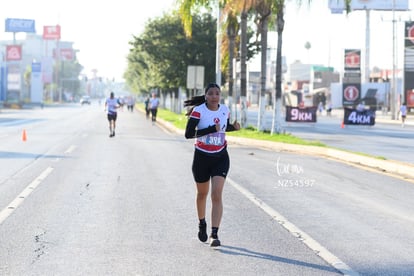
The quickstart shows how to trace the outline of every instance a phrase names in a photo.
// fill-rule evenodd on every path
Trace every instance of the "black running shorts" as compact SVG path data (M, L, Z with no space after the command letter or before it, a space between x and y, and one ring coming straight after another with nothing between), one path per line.
M109 114L107 115L108 121L116 121L117 117L117 113L113 113L115 114Z
M209 181L211 177L216 176L221 176L226 178L230 165L229 155L228 154L227 149L225 149L217 155L209 155L202 152L196 149L194 152L194 156L193 160L192 169L194 180L198 183Z

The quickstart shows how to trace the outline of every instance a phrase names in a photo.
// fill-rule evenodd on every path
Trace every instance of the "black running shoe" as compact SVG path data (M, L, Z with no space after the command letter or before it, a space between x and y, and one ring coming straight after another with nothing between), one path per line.
M112 137L116 136L115 135L115 131L112 132Z
M204 223L205 224L199 223L199 228L198 237L201 242L206 242L208 238L206 228L207 230L207 225L208 224Z
M221 244L220 240L219 240L217 235L211 235L210 238L210 246L213 247L217 247L221 245Z

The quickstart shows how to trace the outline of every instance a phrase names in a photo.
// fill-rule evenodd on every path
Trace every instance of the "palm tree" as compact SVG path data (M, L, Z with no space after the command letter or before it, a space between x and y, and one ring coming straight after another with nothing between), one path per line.
M256 23L258 27L258 33L260 33L261 53L261 67L260 90L259 107L257 127L257 131L264 131L265 121L265 107L266 105L265 100L267 68L267 46L268 42L267 37L269 20L272 14L271 8L272 6L272 0L257 0L255 8L258 14L257 16Z
M241 32L240 47L240 64L241 68L240 77L240 94L241 118L240 122L242 127L245 127L247 119L246 111L247 105L246 95L247 93L247 68L246 64L247 60L247 23L248 13L252 8L256 1L254 0L217 0L219 3L219 8L224 8L225 11L229 11L230 16L228 17L230 20L236 18L232 15L240 14L241 19L240 28ZM201 6L208 7L211 5L211 1L205 0L181 0L179 7L179 12L181 16L186 34L191 37L191 11L193 7ZM230 34L232 34L232 30L230 30ZM228 76L231 78L232 74ZM232 63L232 60L228 61Z
M272 123L271 135L275 133L280 134L282 130L281 126L282 116L281 112L282 110L282 103L281 99L282 91L282 62L281 64L282 56L282 36L284 28L284 0L276 0L276 6L275 4L276 14L276 22L278 38L277 41L276 69L275 96L276 100L275 101L275 105Z
M275 11L276 15L276 22L278 38L277 41L276 71L276 84L275 91L276 89L275 98L276 98L273 118L272 125L271 134L277 133L278 134L282 132L281 122L282 120L282 116L281 112L282 108L282 65L281 61L282 57L282 38L284 27L284 16L285 0L273 0L272 3L274 5L272 11ZM350 11L351 0L344 0L345 9L348 14ZM297 4L300 6L303 1L301 0L297 0ZM313 1L308 0L308 5Z
M228 62L229 60L228 67L228 104L231 111L233 112L234 83L233 72L234 74L233 62L235 51L235 42L236 36L239 30L239 24L237 18L234 14L232 10L228 10L223 13L227 15L227 18L225 24L226 32L228 40L228 46L226 50L228 51Z
M275 107L273 116L271 134L282 132L281 124L282 116L281 112L282 108L282 42L282 38L284 27L284 16L285 0L222 0L218 0L221 6L225 6L227 5L233 9L235 13L240 12L241 18L241 73L241 100L242 112L241 124L245 123L245 117L246 99L246 68L247 36L245 36L247 28L247 15L250 10L257 7L260 8L261 2L265 2L265 4L270 4L270 9L275 16L278 37L277 44L276 67ZM208 6L211 2L207 0L181 0L180 11L186 33L191 34L191 9L195 6ZM267 38L263 34L262 39L262 62L261 95L262 97L263 82L265 83L266 70L263 64L266 60ZM349 13L350 9L351 0L344 0L347 13ZM266 22L262 22L262 33L265 27ZM300 6L303 1L301 0L297 0L297 4ZM308 0L308 4L310 4L312 0Z

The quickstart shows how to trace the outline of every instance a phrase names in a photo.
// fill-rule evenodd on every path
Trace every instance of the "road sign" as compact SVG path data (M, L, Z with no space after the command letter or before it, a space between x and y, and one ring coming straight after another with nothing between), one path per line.
M18 32L35 33L35 20L25 19L7 18L5 22L5 31L8 32Z
M59 40L61 37L61 29L60 25L56 25L54 26L44 26L43 29L43 39L48 40Z
M204 66L188 66L187 71L187 89L203 89L204 87Z
M361 51L357 49L346 49L345 52L344 62L345 64L345 70L360 70L361 64Z
M344 72L344 77L359 78L361 77L361 73L359 72Z
M344 98L349 101L355 101L359 96L360 91L359 90L356 86L351 85L344 87Z
M6 48L6 61L18 61L22 59L22 46L20 45L7 45Z
M344 76L342 80L342 83L361 83L361 77L346 77Z

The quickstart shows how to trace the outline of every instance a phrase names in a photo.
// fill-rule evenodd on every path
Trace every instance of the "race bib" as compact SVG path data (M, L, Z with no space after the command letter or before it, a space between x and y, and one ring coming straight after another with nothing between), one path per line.
M200 137L201 142L207 145L221 146L224 145L225 134L222 132L215 132L217 133L212 133L202 137Z

